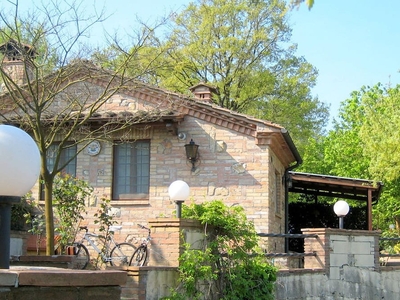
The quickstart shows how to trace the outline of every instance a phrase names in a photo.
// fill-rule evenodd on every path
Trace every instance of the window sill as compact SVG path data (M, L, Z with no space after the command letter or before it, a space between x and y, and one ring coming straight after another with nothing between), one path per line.
M125 200L111 200L110 204L113 206L125 206L142 205L149 205L149 199L139 199L141 200L135 199L129 200L123 199Z

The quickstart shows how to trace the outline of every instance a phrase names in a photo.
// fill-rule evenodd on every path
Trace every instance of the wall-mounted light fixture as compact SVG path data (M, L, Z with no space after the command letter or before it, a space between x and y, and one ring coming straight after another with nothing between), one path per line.
M185 146L186 154L187 159L191 162L192 166L192 167L191 171L193 172L196 170L195 165L195 164L198 160L199 156L198 149L199 145L195 144L195 143L192 138L188 145L187 143Z
M178 140L182 141L186 139L186 133L183 132L179 132L177 136Z

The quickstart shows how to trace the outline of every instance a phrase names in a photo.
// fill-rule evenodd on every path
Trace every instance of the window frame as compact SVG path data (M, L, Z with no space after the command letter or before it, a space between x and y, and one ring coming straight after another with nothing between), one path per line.
M143 204L148 203L150 186L150 168L151 144L149 139L141 139L137 140L118 142L114 143L112 155L112 182L111 193L112 201L118 203L122 203L127 200L129 204L134 201ZM141 144L142 148L131 151L128 151L128 148L122 148L132 144L131 149ZM122 193L122 189L128 189L127 193ZM123 181L129 185L124 187L124 186ZM124 165L122 170L119 165Z

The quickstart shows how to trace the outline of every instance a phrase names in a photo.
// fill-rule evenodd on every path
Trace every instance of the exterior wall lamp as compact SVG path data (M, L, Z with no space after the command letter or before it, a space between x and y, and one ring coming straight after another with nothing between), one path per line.
M20 202L22 196L26 194L35 184L39 177L41 164L39 149L33 139L24 131L16 127L7 125L0 125L0 194L0 269L9 269L10 261L10 239L11 217L11 208L12 204Z
M339 200L334 204L334 208L333 208L335 213L339 218L339 229L343 229L343 221L344 217L348 214L349 210L349 206L347 202L343 200Z
M199 154L198 149L199 145L195 144L195 143L192 138L188 145L187 143L185 146L187 160L188 159L192 165L192 167L191 171L193 172L196 170L195 165L199 158Z

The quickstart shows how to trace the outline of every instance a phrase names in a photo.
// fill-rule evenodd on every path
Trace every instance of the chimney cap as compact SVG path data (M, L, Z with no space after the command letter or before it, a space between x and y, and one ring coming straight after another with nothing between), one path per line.
M8 59L13 60L17 58L21 59L27 54L32 58L34 59L37 55L37 53L34 47L30 45L22 43L19 42L14 39L10 39L10 40L0 45L0 53L4 54Z
M206 87L209 91L213 93L218 94L218 89L215 87L210 85L203 82L202 82L198 83L198 84L188 88L192 92L197 91L195 90L202 87Z

